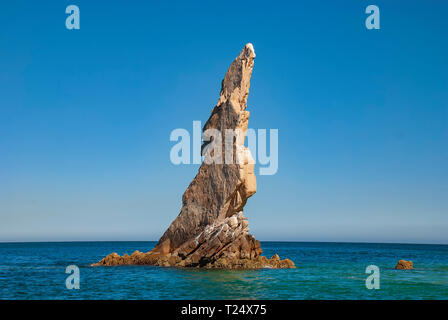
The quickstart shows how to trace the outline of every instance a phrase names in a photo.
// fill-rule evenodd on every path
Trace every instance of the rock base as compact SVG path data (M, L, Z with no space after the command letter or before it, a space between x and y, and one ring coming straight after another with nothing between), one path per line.
M240 212L222 220L218 220L204 228L203 230L174 250L170 250L170 240L159 243L153 250L146 253L136 251L131 255L126 254L120 257L117 253L110 254L100 261L91 266L143 265L148 265L172 267L191 267L227 269L248 269L271 268L295 268L294 263L290 259L281 260L277 254L269 259L265 256L261 256L262 250L259 241L254 238L249 232L248 219Z
M295 268L294 263L289 259L281 260L279 256L276 254L269 259L264 256L258 256L254 258L241 259L224 257L209 261L202 259L198 261L195 261L191 259L183 259L178 256L174 256L170 254L162 254L150 252L145 253L136 251L131 255L125 254L121 256L116 253L110 254L97 263L90 265L93 266L108 266L131 265L149 265L167 267L186 267L212 269L250 269L273 268L277 269L284 268Z

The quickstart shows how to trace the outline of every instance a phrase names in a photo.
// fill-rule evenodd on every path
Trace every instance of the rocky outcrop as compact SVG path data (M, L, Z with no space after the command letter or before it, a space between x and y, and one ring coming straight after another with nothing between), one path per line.
M399 260L395 268L396 269L404 270L413 269L413 263L412 261L400 260Z
M217 268L294 268L294 263L288 259L282 260L275 254L271 259L261 256L262 250L259 242L249 233L248 220L243 215L243 208L248 200L256 191L256 179L254 173L254 163L251 153L244 145L248 125L249 113L246 109L251 77L254 64L255 53L252 44L247 44L230 66L223 80L219 99L203 129L203 143L201 151L205 158L196 176L190 184L182 197L182 207L180 213L161 237L154 249L147 253L135 252L131 255L120 256L115 253L109 255L95 265L146 264L164 266Z

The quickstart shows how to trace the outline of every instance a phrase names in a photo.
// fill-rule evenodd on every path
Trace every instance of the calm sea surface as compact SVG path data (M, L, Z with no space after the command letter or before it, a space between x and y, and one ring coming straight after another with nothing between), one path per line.
M262 242L263 254L269 257L277 252L281 258L289 258L295 262L297 269L273 270L236 271L181 269L144 266L90 267L90 263L96 262L111 252L131 254L135 250L146 252L154 248L155 242L69 242L65 243L0 243L0 299L448 299L448 245L384 244L287 242ZM65 280L69 275L65 273L66 266L74 264L80 267L80 290L67 290ZM365 285L367 265L378 265L380 272L380 290L368 290ZM413 260L415 270L400 271L393 268L399 259Z

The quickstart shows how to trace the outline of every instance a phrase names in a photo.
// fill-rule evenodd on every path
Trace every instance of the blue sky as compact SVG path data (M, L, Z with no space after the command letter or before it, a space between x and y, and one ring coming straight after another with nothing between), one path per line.
M277 128L279 132L279 169L275 176L258 176L258 191L248 202L245 213L249 218L252 233L261 240L404 242L429 243L448 243L448 27L447 1L433 1L430 6L424 1L200 1L112 1L77 1L12 1L0 3L0 241L115 240L157 240L180 211L182 194L196 173L199 165L172 165L169 159L171 131L176 128L192 129L192 120L206 121L219 96L220 83L229 65L246 43L253 43L257 55L248 102L251 128ZM381 12L381 30L366 30L364 8L375 3ZM65 29L65 6L77 4L81 12L81 30Z

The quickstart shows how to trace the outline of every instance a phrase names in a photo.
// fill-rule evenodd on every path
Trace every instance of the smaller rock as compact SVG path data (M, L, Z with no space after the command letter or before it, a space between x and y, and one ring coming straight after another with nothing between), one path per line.
M406 270L413 269L413 263L412 261L400 260L399 260L397 265L396 265L395 269Z

